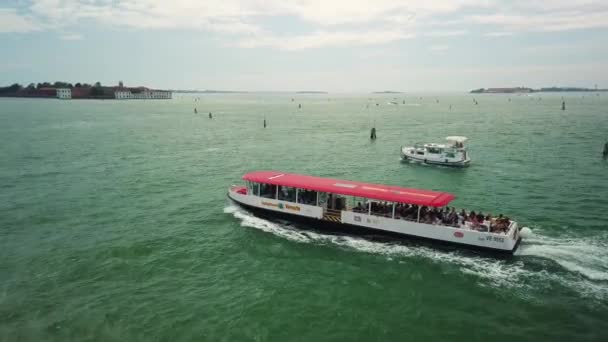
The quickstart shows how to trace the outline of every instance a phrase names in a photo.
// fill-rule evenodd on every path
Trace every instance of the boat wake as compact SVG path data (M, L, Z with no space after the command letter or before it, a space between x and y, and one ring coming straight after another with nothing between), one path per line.
M533 256L547 259L555 262L568 271L575 272L586 278L591 280L608 281L608 240L607 236L590 238L560 237L558 238L541 235L541 229L535 229L535 233L526 236L526 243L521 246L515 254L519 256Z
M476 277L480 286L502 288L509 288L522 297L529 297L535 290L540 291L555 287L563 287L577 292L580 296L603 302L608 299L608 235L596 241L580 238L564 238L544 236L541 230L529 234L519 248L514 258L500 259L472 253L467 251L455 250L448 251L419 245L409 245L404 243L375 241L356 236L327 234L306 230L301 230L287 222L272 222L255 216L235 205L231 204L223 210L241 221L241 225L261 230L297 243L309 243L333 245L356 251L385 256L390 261L404 261L410 259L425 259L431 262L449 266L441 269L447 273L456 272Z

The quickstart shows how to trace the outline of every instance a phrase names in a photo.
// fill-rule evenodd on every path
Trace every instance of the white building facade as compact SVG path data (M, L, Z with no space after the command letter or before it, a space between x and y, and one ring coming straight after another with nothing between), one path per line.
M70 88L57 88L56 90L56 94L57 98L62 99L71 99L72 97L72 93Z
M140 92L133 92L129 90L116 90L115 93L115 98L118 99L172 99L172 91L150 90L144 90Z

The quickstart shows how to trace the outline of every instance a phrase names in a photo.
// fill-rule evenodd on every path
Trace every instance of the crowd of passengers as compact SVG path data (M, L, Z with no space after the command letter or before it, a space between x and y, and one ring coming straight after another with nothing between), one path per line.
M317 193L314 191L306 191L300 190L298 194L298 203L306 204L311 205L316 205L317 197Z
M447 207L443 208L429 207L422 206L420 209L420 223L437 224L456 227L469 227L474 230L497 233L507 233L511 222L509 218L505 217L501 214L497 217L494 217L489 213L485 215L480 212L471 211L467 213L464 209L457 211L455 207ZM419 205L397 204L395 207L395 219L402 219L404 220L417 221ZM371 211L372 215L392 217L392 203L382 202L371 202ZM360 202L353 209L354 212L367 213L368 209L367 204L362 204Z

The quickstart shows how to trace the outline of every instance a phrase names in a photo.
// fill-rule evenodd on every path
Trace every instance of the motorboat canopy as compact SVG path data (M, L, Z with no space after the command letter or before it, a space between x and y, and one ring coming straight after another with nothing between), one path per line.
M287 186L302 189L352 196L368 198L377 200L413 204L434 207L443 207L450 203L455 197L454 195L446 192L438 192L427 190L423 190L376 184L356 182L336 179L286 173L278 171L257 171L245 174L242 178L248 181L276 185Z
M467 137L461 136L449 136L445 138L445 140L456 143L463 143L467 141L468 139Z

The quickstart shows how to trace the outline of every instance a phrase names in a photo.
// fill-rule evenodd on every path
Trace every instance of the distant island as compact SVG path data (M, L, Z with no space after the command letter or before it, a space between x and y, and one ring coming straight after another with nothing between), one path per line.
M300 94L326 94L329 92L323 91L298 91L295 93Z
M375 94L401 94L404 92L394 91L378 91L374 92L371 93Z
M587 92L604 91L608 91L608 89L587 88L575 87L545 87L538 89L529 88L525 87L508 87L506 88L483 88L472 90L471 89L470 93L525 93L548 92Z
M75 84L57 81L53 83L45 82L35 84L31 83L26 87L19 84L15 83L7 87L0 87L0 97L48 98L71 99L172 99L172 91L151 89L143 86L135 87L125 87L121 80L117 86L103 86L99 81L93 84L81 83L79 82Z

